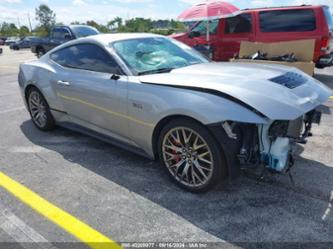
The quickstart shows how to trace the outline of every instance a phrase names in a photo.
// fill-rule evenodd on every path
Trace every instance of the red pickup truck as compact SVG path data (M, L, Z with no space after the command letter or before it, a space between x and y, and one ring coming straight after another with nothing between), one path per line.
M173 35L172 37L184 43L196 48L204 46L209 48L212 59L216 61L226 61L238 54L241 41L264 42L275 42L308 39L316 39L314 56L313 60L319 68L333 66L333 19L328 6L321 6L301 5L303 6L250 9L242 10L241 14L234 17L210 21L209 27L210 29L210 41L206 40L207 26L206 21L198 22L191 27L187 33Z

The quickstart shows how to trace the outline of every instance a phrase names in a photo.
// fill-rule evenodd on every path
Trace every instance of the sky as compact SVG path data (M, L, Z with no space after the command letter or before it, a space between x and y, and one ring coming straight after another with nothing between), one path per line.
M28 25L28 16L30 15L33 27L37 24L35 17L35 9L39 4L44 3L48 5L56 13L57 21L66 24L76 21L84 22L88 20L94 20L100 23L106 24L110 20L117 16L127 19L135 17L142 17L156 19L168 19L175 18L185 9L201 1L199 0L103 0L99 1L95 0L0 0L0 22L4 21L13 22L17 25ZM315 5L320 4L330 5L333 14L333 0L225 0L235 5L241 9L245 8L264 7L279 6L309 4Z

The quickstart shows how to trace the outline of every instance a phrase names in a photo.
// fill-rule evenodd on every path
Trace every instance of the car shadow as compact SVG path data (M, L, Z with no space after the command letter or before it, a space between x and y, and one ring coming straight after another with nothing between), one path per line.
M328 192L333 190L333 181L325 183L325 193L319 192L315 189L304 189L304 185L297 185L298 181L305 180L295 178L296 186L292 185L287 177L279 177L271 183L259 183L243 176L229 184L223 184L208 193L200 194L195 194L184 191L171 182L162 166L157 162L146 159L116 147L75 132L60 128L48 133L44 133L36 129L30 121L25 121L20 127L25 136L34 144L59 153L64 159L81 166L151 201L185 219L197 227L218 238L245 248L252 248L253 244L240 243L238 242L269 241L281 241L281 236L288 241L296 238L313 239L304 232L305 221L301 218L310 219L316 223L323 224L323 228L319 232L332 234L333 228L332 222L328 223L321 220L329 205ZM319 181L323 177L327 179L333 179L333 169L319 162L302 158L303 147L299 146L297 150L298 158L302 167L306 168L310 175L301 177L309 177ZM65 137L71 140L70 146L85 148L82 152L71 152L63 148L67 146L63 141L56 141L55 137ZM276 230L276 226L281 226L281 234L274 234L271 230ZM288 219L292 219L293 215L300 218L294 220L292 224L288 224ZM306 197L305 194L311 194L311 198Z

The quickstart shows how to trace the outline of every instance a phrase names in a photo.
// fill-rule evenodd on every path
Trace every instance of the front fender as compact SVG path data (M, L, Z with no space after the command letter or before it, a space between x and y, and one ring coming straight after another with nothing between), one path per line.
M150 91L154 96L154 101L150 104L152 105L151 112L151 117L155 117L151 122L155 123L167 116L176 115L181 115L188 116L201 122L206 125L226 121L231 121L247 123L263 124L267 123L267 118L244 103L241 102L227 96L220 95L203 91L199 89L196 90L165 86L155 85L149 85Z
M143 148L147 153L153 157L153 152L152 141L154 130L160 121L171 116L186 116L196 120L205 125L220 123L224 121L232 121L245 123L262 124L267 123L267 119L246 106L228 99L208 93L199 91L172 87L151 84L135 83L129 82L128 89L128 113L132 121L129 122L129 135L132 140L137 142L139 147Z

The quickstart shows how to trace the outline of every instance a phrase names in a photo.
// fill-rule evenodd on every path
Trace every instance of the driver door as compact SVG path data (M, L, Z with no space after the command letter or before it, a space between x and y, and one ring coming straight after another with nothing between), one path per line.
M127 76L111 77L113 75L120 75L121 71L115 60L102 48L94 44L80 44L71 46L56 52L51 55L51 59L61 66L59 72L55 74L53 82L55 86L59 100L62 102L64 110L74 121L89 127L93 126L99 131L100 127L112 133L115 138L126 137L128 133L127 104Z

